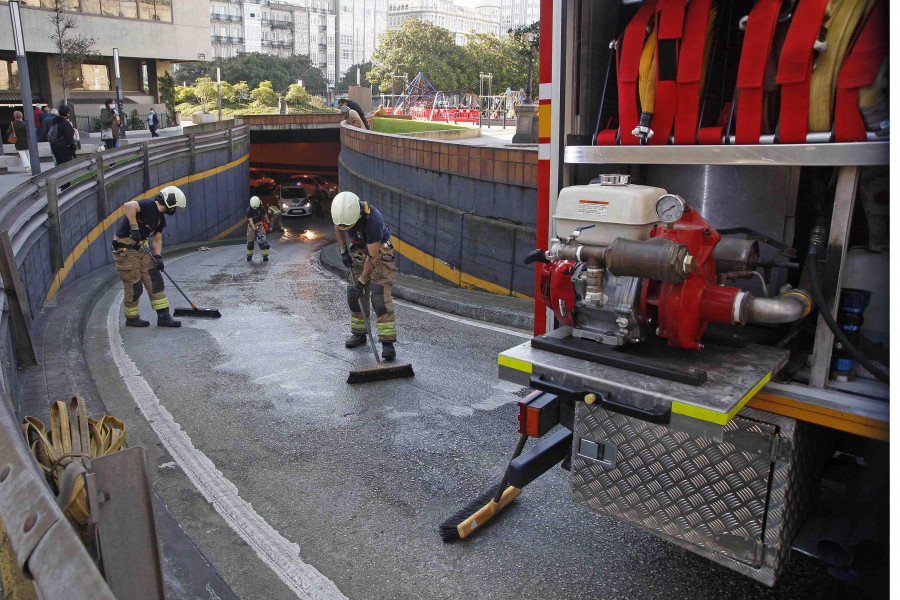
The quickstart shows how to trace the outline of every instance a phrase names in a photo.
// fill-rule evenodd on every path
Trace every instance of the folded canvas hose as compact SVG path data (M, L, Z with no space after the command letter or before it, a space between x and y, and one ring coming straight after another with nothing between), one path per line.
M762 129L764 104L764 87L767 67L774 40L776 27L781 6L781 0L759 0L748 16L741 53L736 86L737 105L736 112L736 143L741 144L758 144Z
M834 100L838 75L852 37L865 13L870 0L830 0L826 13L825 51L816 58L810 81L810 94L808 128L810 132L829 132L832 128L834 108Z
M679 145L696 143L701 102L705 89L706 76L718 12L718 7L712 6L713 0L692 0L686 11L676 82L676 108L674 124L674 142Z
M835 97L835 110L834 129L836 142L847 142L862 141L866 140L866 125L861 112L860 101L872 102L872 87L875 82L888 53L888 18L887 1L878 0L868 12L850 44L849 49L840 69ZM869 88L862 98L860 90L864 88Z
M58 495L58 503L70 521L80 526L83 541L89 542L88 524L90 515L84 483L84 472L83 459L104 456L122 449L124 445L126 432L125 423L107 414L100 421L87 417L86 403L83 398L74 397L67 403L60 401L54 403L50 410L50 431L46 430L42 421L35 417L26 416L21 427L25 438L40 467Z

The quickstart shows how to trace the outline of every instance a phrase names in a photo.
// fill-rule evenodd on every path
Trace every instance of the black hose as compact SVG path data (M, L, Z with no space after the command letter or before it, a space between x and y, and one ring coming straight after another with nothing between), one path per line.
M806 263L810 284L811 292L822 316L835 337L843 346L855 361L882 382L889 384L889 376L866 357L852 344L835 321L827 307L824 297L818 283L817 267L814 254Z

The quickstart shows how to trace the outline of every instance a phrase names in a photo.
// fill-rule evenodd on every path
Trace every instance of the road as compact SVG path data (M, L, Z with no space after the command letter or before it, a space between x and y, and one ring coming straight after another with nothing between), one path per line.
M526 489L515 506L472 540L443 545L436 534L437 523L498 480L516 442L517 401L525 391L496 378L496 355L527 337L528 333L452 318L407 304L397 304L398 360L413 362L416 378L354 386L346 385L347 371L374 363L364 348L344 349L349 322L341 280L319 269L316 251L329 242L330 226L288 222L289 233L272 243L272 261L247 263L241 245L199 251L167 262L167 270L200 305L220 308L221 320L184 319L182 329L125 328L119 285L100 298L88 324L86 350L94 378L109 412L127 421L129 441L149 448L155 487L184 528L242 599L324 598L383 599L498 598L540 599L759 598L829 597L849 593L812 561L795 553L778 587L774 591L678 548L571 503L569 474L557 467ZM142 304L142 316L151 317L149 303ZM185 305L172 289L173 306Z

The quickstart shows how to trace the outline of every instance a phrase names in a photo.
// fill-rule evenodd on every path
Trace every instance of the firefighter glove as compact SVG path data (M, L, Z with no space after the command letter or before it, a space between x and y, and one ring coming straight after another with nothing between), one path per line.
M350 255L349 249L345 247L340 253L342 262L345 267L350 268L352 267L352 259Z
M134 241L138 242L142 241L142 239L138 224L134 223L136 224L131 224L130 237Z
M161 255L155 254L154 256L153 254L154 261L155 267L156 265L157 270L161 272L164 271L164 263L163 259Z

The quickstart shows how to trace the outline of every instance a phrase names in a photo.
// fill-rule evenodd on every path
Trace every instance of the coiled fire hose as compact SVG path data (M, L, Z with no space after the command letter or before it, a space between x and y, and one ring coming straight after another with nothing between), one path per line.
M101 457L123 449L127 430L123 421L107 415L98 421L87 416L86 400L74 396L68 403L59 401L51 405L49 432L41 420L32 416L26 416L21 426L24 437L44 474L58 496L58 502L69 520L80 527L83 542L89 542L88 524L90 515L85 487L83 459Z

